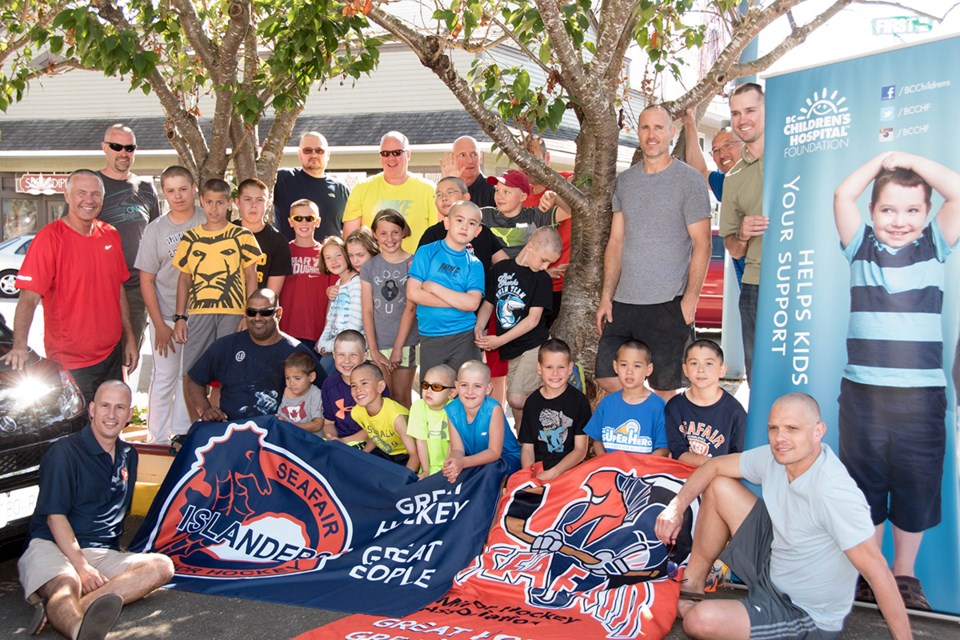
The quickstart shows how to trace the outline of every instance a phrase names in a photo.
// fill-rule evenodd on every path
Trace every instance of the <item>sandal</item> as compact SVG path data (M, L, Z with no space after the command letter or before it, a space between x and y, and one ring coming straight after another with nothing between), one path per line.
M44 627L47 621L45 609L45 602L41 601L34 605L34 613L29 626L28 627L31 636L38 635Z
M911 576L895 576L895 580L906 608L910 609L930 611L931 607L924 593L919 579Z
M122 610L123 598L117 594L109 593L101 596L92 602L85 613L77 633L77 640L103 640L116 623Z
M186 434L179 434L171 437L170 444L169 448L170 454L176 456L182 448L187 438Z
M867 581L861 576L859 576L856 586L855 599L857 601L868 603L876 603L876 599L872 589Z

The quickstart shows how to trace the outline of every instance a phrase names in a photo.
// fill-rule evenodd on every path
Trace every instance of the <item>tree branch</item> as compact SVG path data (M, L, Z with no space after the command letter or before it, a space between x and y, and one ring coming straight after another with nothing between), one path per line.
M598 31L595 43L596 55L587 66L598 76L607 78L611 68L615 68L618 76L623 58L618 56L618 52L623 51L625 56L626 47L621 44L624 39L629 40L633 32L632 26L636 24L636 16L639 10L639 2L621 2L605 1L601 7L598 17Z
M541 18L550 41L552 49L560 64L562 75L566 76L567 82L572 86L579 86L584 87L597 85L587 74L581 59L574 49L573 44L564 26L564 19L559 10L559 4L554 0L534 0L540 11Z
M187 37L188 42L200 59L203 65L213 73L217 70L219 53L215 44L207 37L202 28L202 22L191 0L170 0L180 17L180 25Z
M951 12L960 5L960 3L955 3L948 8L941 17L904 4L890 0L856 0L857 4L866 5L872 5L889 6L908 11L921 17L929 18L937 22L943 22L949 14Z

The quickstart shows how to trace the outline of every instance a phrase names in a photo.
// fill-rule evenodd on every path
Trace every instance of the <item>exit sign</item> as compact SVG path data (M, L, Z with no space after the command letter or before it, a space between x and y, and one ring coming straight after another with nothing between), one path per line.
M900 16L898 17L877 18L872 21L872 29L874 35L895 35L915 33L926 33L932 31L933 27L933 21L929 18L914 16Z

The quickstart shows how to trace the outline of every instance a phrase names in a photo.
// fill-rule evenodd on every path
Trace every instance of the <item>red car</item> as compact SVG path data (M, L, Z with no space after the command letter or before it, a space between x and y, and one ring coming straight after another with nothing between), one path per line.
M697 328L705 328L720 329L722 321L723 287L724 281L724 250L723 241L717 230L712 230L712 251L705 282L702 289L695 315L695 324Z

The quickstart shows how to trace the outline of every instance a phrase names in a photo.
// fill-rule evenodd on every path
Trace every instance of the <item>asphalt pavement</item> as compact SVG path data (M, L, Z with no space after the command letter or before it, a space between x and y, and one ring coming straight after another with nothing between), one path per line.
M256 639L261 640L286 640L347 615L342 613L310 608L280 605L253 600L202 595L182 591L159 590L139 602L126 606L114 630L108 637L112 640L182 640ZM26 638L33 610L24 601L16 570L17 549L8 549L0 565L0 638ZM891 638L878 611L872 608L856 607L847 620L841 640L876 640ZM936 640L960 640L960 622L911 616L914 637ZM131 538L142 520L131 516L127 523L127 539ZM681 640L687 637L677 622L666 640ZM38 637L52 640L61 636L48 627ZM737 589L723 589L723 597L740 597L744 592Z

